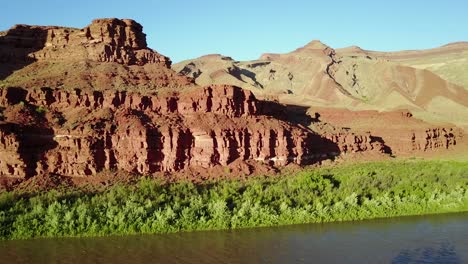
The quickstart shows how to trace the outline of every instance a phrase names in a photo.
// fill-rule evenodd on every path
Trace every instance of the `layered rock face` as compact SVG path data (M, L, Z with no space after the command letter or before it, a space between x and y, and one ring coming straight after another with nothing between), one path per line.
M464 142L465 133L462 129L450 124L430 124L415 118L409 111L397 111L380 113L376 111L355 111L331 109L317 109L321 116L323 123L336 124L349 128L358 133L364 133L368 131L372 133L374 140L382 143L388 148L387 151L397 155L412 155L424 152L435 152L439 150L454 149L459 143ZM330 133L325 129L320 133L325 135ZM337 134L336 130L331 132Z
M0 161L1 175L27 177L47 173L71 176L86 176L109 170L119 170L141 174L149 174L162 171L172 172L193 168L209 168L217 166L230 166L239 162L249 162L265 164L271 166L282 166L292 163L303 165L312 163L347 150L341 148L334 141L321 136L302 126L289 123L263 113L262 103L255 98L252 93L233 86L210 86L202 88L197 88L180 95L175 93L162 96L146 96L136 93L109 91L104 92L96 91L91 92L78 90L70 92L45 88L28 90L16 88L0 89L0 105L5 108L3 124L0 128L1 156ZM365 151L364 147L357 147L352 151ZM36 149L34 142L40 142L42 147ZM360 139L370 143L368 138ZM249 172L254 170L254 165Z

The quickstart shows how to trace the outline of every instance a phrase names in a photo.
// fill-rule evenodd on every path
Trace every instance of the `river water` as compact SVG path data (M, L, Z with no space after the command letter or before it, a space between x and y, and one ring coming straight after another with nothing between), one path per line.
M282 227L246 229L242 230L197 232L159 235L141 235L116 237L41 239L10 241L0 241L0 263L113 263L207 263L211 264L226 263L468 263L468 213L383 219L355 222L301 225Z

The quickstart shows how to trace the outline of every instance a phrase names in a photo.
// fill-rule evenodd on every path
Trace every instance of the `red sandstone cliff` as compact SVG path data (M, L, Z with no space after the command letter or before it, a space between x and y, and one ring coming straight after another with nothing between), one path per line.
M136 93L108 91L104 92L89 92L78 90L71 92L48 89L23 90L16 88L0 89L0 105L5 107L3 124L0 128L0 140L4 154L0 158L1 174L22 177L26 177L47 173L71 176L93 175L104 170L121 170L134 173L149 174L160 171L177 171L194 167L208 168L219 165L226 166L239 161L253 161L274 166L282 166L292 163L303 165L337 154L341 151L332 141L318 135L304 127L264 115L259 111L260 103L251 92L230 86L211 86L197 89L180 95L171 93L165 96L146 96ZM34 142L41 142L42 148L34 149Z

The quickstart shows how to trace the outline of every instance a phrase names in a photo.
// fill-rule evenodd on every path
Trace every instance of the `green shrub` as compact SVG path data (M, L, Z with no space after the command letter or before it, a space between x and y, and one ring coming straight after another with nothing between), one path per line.
M40 114L43 114L48 112L48 109L44 106L40 106L36 107L35 111Z
M27 193L7 192L0 194L0 237L4 239L61 236L89 236L117 234L176 232L182 230L224 229L333 221L344 221L396 216L463 211L468 210L468 162L411 161L377 162L303 171L293 176L254 178L245 181L225 180L198 185L187 182L165 184L156 180L143 178L135 185L117 185L101 191L53 190L47 192Z

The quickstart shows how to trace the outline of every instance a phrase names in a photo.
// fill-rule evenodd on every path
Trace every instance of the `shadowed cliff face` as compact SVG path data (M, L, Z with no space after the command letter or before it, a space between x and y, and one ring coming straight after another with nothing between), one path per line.
M47 38L47 30L41 27L31 27L23 25L17 25L0 36L0 80L5 79L15 71L19 70L28 65L37 61L36 57L29 55L44 48Z

